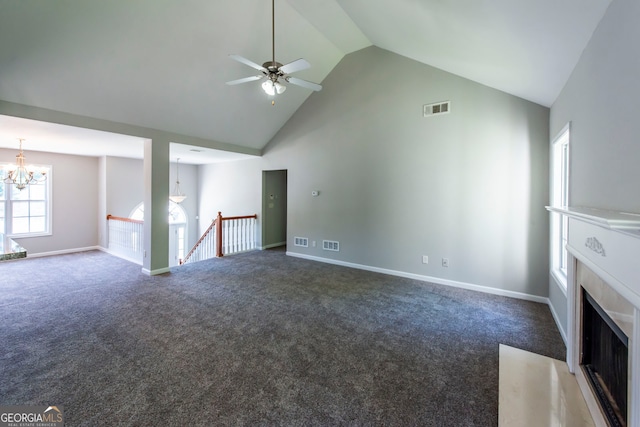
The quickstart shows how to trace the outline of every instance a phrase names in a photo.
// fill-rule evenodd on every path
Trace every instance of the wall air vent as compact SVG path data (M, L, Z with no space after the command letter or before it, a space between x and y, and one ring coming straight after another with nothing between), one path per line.
M294 246L304 247L308 247L308 238L304 237L294 237Z
M450 101L443 101L438 103L428 104L423 106L423 116L426 117L450 113L451 109L451 105Z
M323 240L323 250L334 251L339 251L339 243L340 242L336 241Z

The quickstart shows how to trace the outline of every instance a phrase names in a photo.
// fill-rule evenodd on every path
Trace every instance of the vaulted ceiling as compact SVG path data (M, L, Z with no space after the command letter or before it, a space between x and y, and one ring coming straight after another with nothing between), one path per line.
M224 82L256 74L255 70L230 59L228 54L238 54L260 64L271 59L271 0L0 0L0 100L152 128L260 150L313 92L291 85L285 93L277 97L275 107L256 82L230 87ZM276 0L276 61L286 63L302 57L311 63L310 69L296 73L296 77L320 83L346 54L373 44L396 53L549 107L554 102L611 0ZM0 130L0 146L15 146L15 135Z

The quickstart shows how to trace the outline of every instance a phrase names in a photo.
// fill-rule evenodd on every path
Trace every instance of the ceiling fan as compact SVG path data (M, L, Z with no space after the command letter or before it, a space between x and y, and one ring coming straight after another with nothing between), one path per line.
M282 94L286 89L284 82L289 83L319 92L322 88L321 85L290 76L289 74L310 68L309 62L302 58L283 65L275 60L275 0L272 0L272 60L265 62L261 65L235 54L229 55L232 59L249 66L261 72L261 75L256 75L226 82L227 85L235 85L263 79L262 88L268 95L273 96L277 94ZM272 106L276 102L272 100Z

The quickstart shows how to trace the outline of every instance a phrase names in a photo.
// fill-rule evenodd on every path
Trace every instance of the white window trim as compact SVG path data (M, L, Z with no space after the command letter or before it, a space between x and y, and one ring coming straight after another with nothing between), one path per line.
M47 195L46 205L47 213L47 218L46 225L47 231L43 232L23 233L8 233L6 237L13 238L26 239L30 238L45 237L53 235L52 225L53 223L52 219L53 215L52 206L52 185L53 165L32 164L31 166L38 168L39 167L44 167L48 168L47 177L44 183L47 187L46 189ZM11 207L9 207L8 200L6 199L1 202L5 203L5 222L11 220ZM11 163L1 163L0 167L10 166L14 164ZM13 184L5 184L10 191Z
M565 207L569 206L570 193L569 188L570 166L570 158L571 124L569 121L561 130L552 141L551 145L550 162L550 205L556 207ZM552 275L562 291L566 294L567 282L567 273L559 265L559 259L562 250L567 251L562 247L563 241L561 236L562 230L562 225L557 224L564 220L561 214L553 212L551 215L550 234L550 263ZM558 174L556 161L559 151L558 144L566 145L566 156L567 160L565 174L567 182L566 199L564 204L557 199L562 198L557 193L557 178ZM566 141L564 135L567 134ZM567 256L567 263L569 261Z

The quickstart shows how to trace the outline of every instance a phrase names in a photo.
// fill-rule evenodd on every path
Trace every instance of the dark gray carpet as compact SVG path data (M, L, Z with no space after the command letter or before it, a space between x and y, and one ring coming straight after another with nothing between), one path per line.
M145 277L138 266L97 251L78 254L0 263L0 404L64 405L67 425L135 425L139 426L236 425L365 425L497 426L498 402L498 348L501 343L563 360L565 349L547 306L533 303L288 257L282 251L271 250L246 253L184 266L162 276Z

